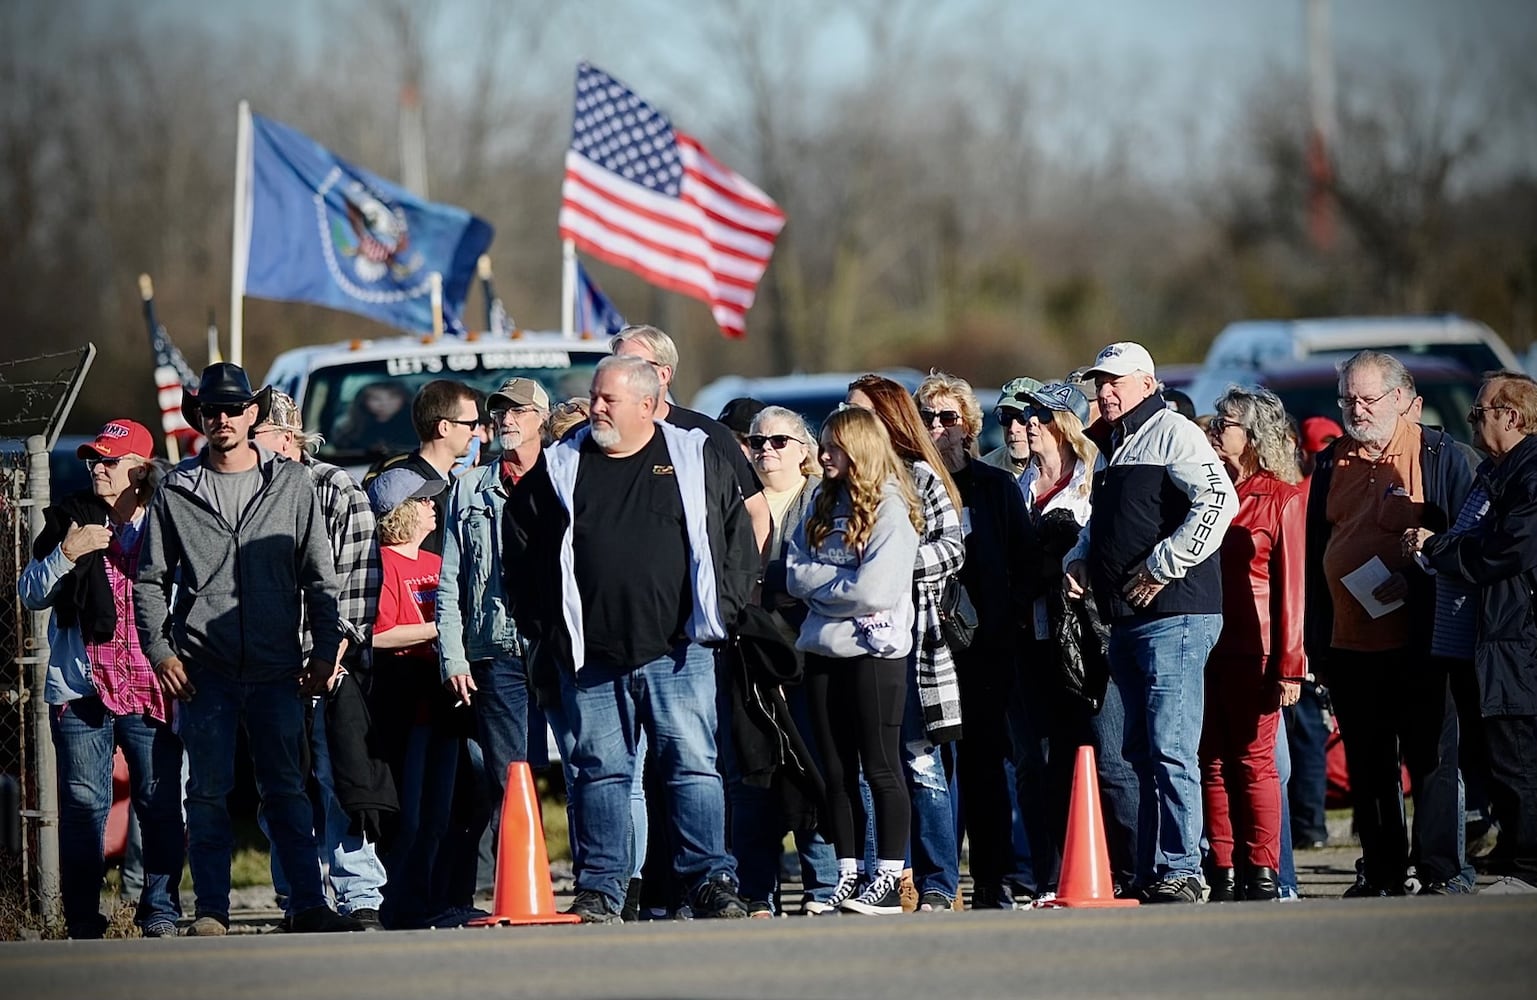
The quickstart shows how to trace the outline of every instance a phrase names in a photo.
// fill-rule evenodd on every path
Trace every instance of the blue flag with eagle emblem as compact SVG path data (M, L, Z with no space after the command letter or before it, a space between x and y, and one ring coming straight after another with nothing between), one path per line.
M245 194L244 279L237 259L237 280L246 296L287 301L301 301L359 314L419 334L433 330L430 274L441 273L445 331L463 334L462 309L478 258L490 245L494 232L489 224L460 207L430 202L343 160L301 132L252 113L249 188Z

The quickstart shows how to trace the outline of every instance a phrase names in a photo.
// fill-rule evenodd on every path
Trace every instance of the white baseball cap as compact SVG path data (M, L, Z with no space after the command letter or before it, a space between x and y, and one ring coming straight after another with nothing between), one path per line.
M1156 375L1153 359L1148 351L1142 346L1133 342L1117 342L1109 345L1100 351L1092 365L1082 371L1080 378L1092 378L1100 374L1118 377L1135 372L1144 372L1152 376Z

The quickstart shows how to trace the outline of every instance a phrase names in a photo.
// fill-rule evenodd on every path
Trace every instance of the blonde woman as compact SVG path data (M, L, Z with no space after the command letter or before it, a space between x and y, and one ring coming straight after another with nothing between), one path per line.
M824 476L808 515L795 532L786 556L788 592L808 605L797 646L806 653L807 686L814 734L823 759L827 791L827 826L838 856L838 881L827 905L866 915L901 913L899 885L906 858L911 808L902 772L901 723L906 702L907 658L912 646L915 615L912 591L912 571L923 521L918 499L880 420L870 412L851 408L831 415L823 429L819 456ZM856 785L862 769L874 801L877 866L858 895L865 825Z
M1303 647L1304 568L1306 499L1300 486L1301 475L1284 408L1272 391L1233 388L1217 400L1208 436L1236 486L1240 508L1222 542L1223 629L1206 665L1205 721L1200 748L1203 800L1212 863L1211 901L1278 899L1282 820L1281 785L1274 757L1281 706L1296 703L1306 671ZM1234 867L1235 843L1241 836L1247 848L1248 868L1240 886Z

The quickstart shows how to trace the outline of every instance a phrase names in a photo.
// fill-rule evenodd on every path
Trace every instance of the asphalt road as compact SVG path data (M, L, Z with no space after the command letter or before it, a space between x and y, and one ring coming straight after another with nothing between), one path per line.
M1537 939L1537 895L1157 907L1134 910L983 912L875 918L841 917L722 922L659 922L624 926L500 929L301 936L253 934L226 938L0 944L0 993L15 998L368 998L372 1000L510 997L803 997L1208 996L1533 997L1537 992L1532 943Z

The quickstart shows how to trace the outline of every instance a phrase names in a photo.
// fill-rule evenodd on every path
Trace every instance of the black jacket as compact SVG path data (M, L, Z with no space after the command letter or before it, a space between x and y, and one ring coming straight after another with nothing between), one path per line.
M117 622L116 609L101 551L81 555L61 582L53 606L56 624L61 628L79 628L85 641L105 642L114 636ZM62 541L73 525L106 524L110 512L107 503L91 492L80 492L66 497L44 510L44 527L34 542L33 555L38 561L46 558Z
M1309 489L1306 538L1306 602L1304 624L1304 645L1315 671L1326 664L1332 638L1334 616L1332 598L1323 568L1324 555L1333 531L1327 517L1327 501L1337 454L1351 443L1344 436L1319 455ZM1421 426L1421 464L1425 502L1421 526L1436 532L1445 531L1454 521L1472 485L1476 455L1440 428ZM1414 626L1413 645L1429 650L1434 620L1435 595L1433 580L1424 573L1406 573L1410 588L1409 601Z
M357 675L346 674L324 700L323 708L335 795L351 820L350 833L366 835L372 841L382 840L386 819L399 812L399 807L395 783L371 721L371 714Z
M1012 678L1014 651L1018 648L1019 630L1032 624L1032 607L1039 555L1033 526L1017 481L1008 473L973 459L955 477L971 528L965 539L965 560L958 576L977 612L978 629L971 645L956 658L962 673L971 673L978 667L992 668L1001 678Z
M1437 535L1424 542L1423 553L1436 572L1452 574L1479 587L1480 613L1474 663L1480 686L1483 716L1537 715L1537 622L1534 618L1534 587L1537 583L1537 436L1527 436L1498 465L1486 460L1477 472L1490 496L1490 510L1476 532L1461 536Z

